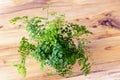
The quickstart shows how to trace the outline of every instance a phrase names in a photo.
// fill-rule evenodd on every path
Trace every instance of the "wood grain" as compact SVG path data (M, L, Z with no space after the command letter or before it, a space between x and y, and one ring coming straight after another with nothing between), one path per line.
M0 78L3 80L56 80L60 79L67 80L120 80L120 0L103 0L105 1L99 0L89 0L91 1L85 0L65 0L67 1L59 0L44 0L40 1L34 0L28 0L25 2L23 0L20 2L15 2L15 6L5 7L0 7ZM72 76L68 78L64 78L57 75L54 71L54 70L49 67L46 68L45 71L41 71L39 68L39 64L33 59L30 57L27 58L27 74L26 78L24 78L20 75L18 74L16 69L11 65L14 62L18 62L20 61L19 54L17 51L19 43L20 40L22 36L28 36L26 32L23 28L19 30L16 26L11 25L9 22L10 19L16 16L21 16L28 15L29 17L36 16L45 16L47 12L42 12L41 7L45 5L50 1L54 3L53 4L49 11L57 11L58 13L62 13L66 14L66 20L80 24L86 25L88 29L94 33L94 34L87 37L87 38L92 42L87 45L86 46L90 47L90 51L91 58L90 60L92 64L92 68L91 72L92 73L87 76L83 76L79 70L79 66L76 64L73 69L74 72L73 76ZM54 74L53 76L48 76L44 73L48 70L53 70ZM16 1L18 0L14 0L12 1Z

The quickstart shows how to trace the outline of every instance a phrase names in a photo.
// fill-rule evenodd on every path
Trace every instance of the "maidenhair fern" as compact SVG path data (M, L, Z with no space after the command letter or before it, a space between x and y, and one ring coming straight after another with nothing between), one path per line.
M25 65L26 59L27 56L31 56L39 62L40 62L42 68L44 68L46 64L54 68L59 75L64 76L67 74L71 74L73 66L76 62L77 61L80 66L80 69L85 75L89 73L90 71L90 64L88 61L88 56L84 53L86 52L84 46L87 42L88 41L80 36L85 35L92 34L91 32L87 30L85 26L82 26L74 23L70 23L65 20L65 16L63 15L58 15L54 12L50 13L50 14L53 18L50 19L42 17L38 17L29 18L26 16L20 17L16 17L11 20L11 23L15 24L16 23L20 21L22 26L25 27L29 35L29 38L24 37L21 39L18 52L20 53L21 61L21 63L19 64L15 64L15 65L17 68L19 73L21 73L24 77L26 74L26 69ZM34 43L29 42L28 40L30 40L34 42ZM74 40L76 40L78 44L77 43L76 45Z

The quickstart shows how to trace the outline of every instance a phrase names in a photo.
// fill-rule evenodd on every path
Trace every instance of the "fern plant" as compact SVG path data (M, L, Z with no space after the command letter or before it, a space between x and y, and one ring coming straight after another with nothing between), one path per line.
M67 22L64 15L58 15L57 13L53 12L46 12L50 15L48 16L52 16L52 19L41 17L36 16L38 17L28 18L27 16L19 17L12 18L10 22L14 24L20 21L22 26L25 27L25 28L29 35L29 38L24 37L21 39L18 51L20 54L21 60L22 61L18 64L13 65L16 66L18 70L18 72L22 74L24 76L26 76L26 66L25 68L26 58L27 56L31 56L39 62L40 62L42 68L44 68L46 64L54 68L59 75L64 76L72 73L72 70L73 66L76 62L77 61L80 66L80 69L85 75L89 73L90 71L90 62L89 64L88 59L89 57L84 53L86 52L84 46L87 42L88 41L84 38L82 38L82 35L85 35L92 34L92 32L88 31L85 26ZM74 41L75 40L79 43L76 45ZM31 43L30 40L33 41L35 42L33 43Z

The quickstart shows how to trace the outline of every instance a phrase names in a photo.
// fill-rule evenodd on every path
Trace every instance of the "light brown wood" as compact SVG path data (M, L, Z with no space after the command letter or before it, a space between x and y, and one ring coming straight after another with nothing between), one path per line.
M16 26L11 25L9 22L10 19L16 16L21 16L28 15L29 17L36 16L45 16L47 12L42 12L41 7L45 5L50 1L48 0L43 0L39 1L35 0L28 0L25 2L24 3L24 0L16 2L13 6L5 7L0 6L0 79L3 80L56 80L60 79L71 80L120 80L120 0L88 0L65 0L67 1L61 0L49 0L54 3L53 4L49 11L57 11L58 13L62 13L66 14L66 20L80 24L86 25L88 29L94 33L94 34L87 37L91 42L90 44L86 45L86 46L90 47L90 51L92 66L91 74L90 74L86 77L82 75L79 71L79 67L76 63L73 70L75 74L71 77L69 78L65 78L58 76L55 72L53 76L47 76L44 71L40 71L39 66L35 60L30 57L27 58L27 74L26 78L24 78L20 75L18 74L16 69L12 65L13 62L19 62L20 58L19 59L19 54L17 51L19 43L20 40L22 36L27 36L26 32L23 28L19 30ZM45 69L49 71L49 68ZM18 0L14 0L12 1L16 1Z

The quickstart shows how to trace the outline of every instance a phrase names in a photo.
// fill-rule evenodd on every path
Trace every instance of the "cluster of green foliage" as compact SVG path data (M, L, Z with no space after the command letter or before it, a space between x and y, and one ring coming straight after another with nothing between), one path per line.
M67 74L72 74L72 70L73 66L76 62L76 60L81 67L80 69L85 75L89 73L90 69L90 64L88 61L88 57L85 53L85 49L84 46L87 42L87 40L79 36L85 35L92 34L91 32L87 30L85 26L83 26L76 24L67 22L64 15L59 15L54 12L53 12L49 14L53 17L50 21L48 18L41 17L37 17L29 18L26 16L20 17L16 17L12 19L11 18L11 23L15 24L17 22L22 22L21 25L25 27L29 34L29 37L31 38L28 39L24 37L21 39L19 48L18 52L20 52L21 58L21 62L22 63L13 65L16 66L18 70L18 72L22 74L24 76L26 76L26 69L25 65L26 61L26 57L30 55L31 56L37 60L39 62L40 62L42 68L44 68L45 65L48 65L54 68L59 75L64 76ZM78 45L77 46L74 41L75 39L78 43ZM34 41L34 43L31 43L30 41ZM29 41L27 40L31 40Z

